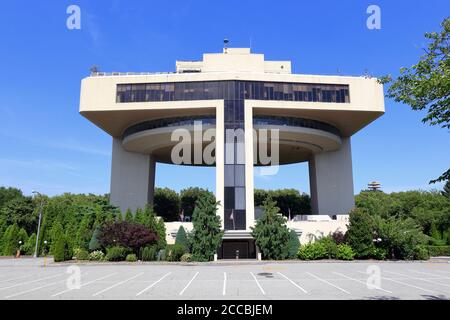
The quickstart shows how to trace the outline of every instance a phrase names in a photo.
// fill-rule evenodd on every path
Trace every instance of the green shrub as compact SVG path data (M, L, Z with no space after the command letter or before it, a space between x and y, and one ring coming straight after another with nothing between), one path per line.
M78 248L74 250L74 256L76 260L89 260L89 254L87 250L79 248Z
M191 262L192 260L192 254L188 253L186 253L182 255L180 261L183 262Z
M325 236L327 237L323 237L316 241L316 243L321 243L325 247L326 253L326 258L331 259L332 259L336 258L338 250L336 242L335 242L331 236Z
M136 262L137 260L137 256L134 254L129 254L127 255L125 260L128 262Z
M155 261L157 257L157 249L156 245L152 246L147 246L140 249L140 259L143 261Z
M326 248L324 244L319 242L314 242L316 243L311 243L300 246L298 253L298 258L302 260L314 260L327 258L327 252Z
M128 249L124 247L116 246L117 247L113 247L107 248L107 252L106 257L105 257L107 261L124 261L129 251Z
M349 225L347 233L347 239L348 243L354 251L357 258L368 258L373 248L373 237L374 223L372 217L368 214L366 210L357 208L350 212L349 219Z
M414 254L414 259L417 260L428 260L430 257L430 255L427 247L423 245L418 245L415 247Z
M59 262L69 260L72 258L72 254L70 252L69 245L64 235L63 235L56 239L56 240L54 244L53 245L53 257L55 262Z
M428 251L430 256L450 256L450 246L428 246Z
M105 255L102 251L98 250L94 251L89 254L89 260L92 261L103 261L105 259Z
M89 250L92 251L100 250L101 248L101 246L99 240L98 241L98 236L100 232L99 228L96 228L93 233L89 243Z
M159 249L156 259L158 261L165 261L166 259L166 251L165 249L161 249L160 251Z
M383 248L372 247L369 253L368 257L369 257L376 260L384 260L388 257L388 253L387 249Z
M180 261L181 258L186 252L187 254L186 249L183 245L179 244L175 244L171 245L168 245L166 248L166 260L169 261Z
M36 235L34 232L28 239L25 243L22 248L25 255L33 255L35 250L36 240Z
M177 232L175 243L176 244L181 245L185 248L185 252L188 252L189 250L187 235L185 230L183 226L180 226Z
M280 214L280 209L276 207L276 203L270 199L263 202L264 213L261 218L258 219L255 226L251 228L255 242L262 254L262 259L273 260L278 260L285 259L289 255L288 245L290 237L290 232L286 225L286 218Z
M337 245L336 259L343 260L353 260L355 255L352 248L348 245L344 244L339 244L341 245Z
M288 256L290 259L294 259L297 257L298 249L299 251L300 244L297 233L295 230L291 230L289 235L288 250Z

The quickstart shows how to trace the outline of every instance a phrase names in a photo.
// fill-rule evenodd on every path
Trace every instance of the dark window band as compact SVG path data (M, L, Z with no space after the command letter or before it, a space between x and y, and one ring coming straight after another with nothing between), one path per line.
M193 126L195 121L200 121L204 125L214 125L215 127L216 121L215 116L211 115L201 115L197 116L191 116L167 118L157 119L145 121L131 126L124 131L123 138L142 131L160 128L178 126ZM294 117L272 116L255 116L253 119L253 125L263 126L268 125L288 126L309 128L316 129L332 133L339 136L341 135L338 129L330 124L315 120Z
M141 102L176 101L224 99L233 100L249 99L254 100L304 101L316 102L349 103L349 86L344 84L319 84L297 83L250 81L239 81L230 80L226 81L208 81L186 82L154 83L117 84L116 103Z

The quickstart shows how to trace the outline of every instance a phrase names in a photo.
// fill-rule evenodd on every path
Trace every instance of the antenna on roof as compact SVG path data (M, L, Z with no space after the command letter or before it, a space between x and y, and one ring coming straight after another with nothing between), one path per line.
M228 46L229 40L226 38L225 37L223 41L224 45L224 53L227 53Z

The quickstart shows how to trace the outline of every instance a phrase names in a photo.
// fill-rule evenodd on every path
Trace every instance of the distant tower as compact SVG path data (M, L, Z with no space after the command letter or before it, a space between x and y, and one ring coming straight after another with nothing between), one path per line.
M228 46L229 40L226 38L225 37L223 41L224 45L224 51L222 52L227 53Z
M376 191L380 189L381 187L381 186L380 182L375 181L371 181L373 182L368 183L368 189L371 191Z

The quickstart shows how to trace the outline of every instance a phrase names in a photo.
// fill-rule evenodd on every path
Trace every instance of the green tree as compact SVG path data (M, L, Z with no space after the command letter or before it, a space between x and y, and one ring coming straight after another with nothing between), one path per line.
M14 255L15 255L17 251L19 248L19 228L16 223L8 227L5 232L3 238L3 255L7 256Z
M152 207L148 205L145 208L143 213L144 221L144 226L145 226L152 231L155 232L158 237L157 244L157 249L160 250L165 248L167 244L166 239L166 231L163 217L157 217Z
M256 223L256 224L252 229L252 235L254 238L256 243L262 254L263 259L279 260L287 257L289 253L288 247L289 239L289 231L286 225L286 218L280 214L279 209L274 201L268 199L263 204L264 214Z
M8 202L13 199L23 197L22 191L16 188L7 187L9 188L4 187L0 187L0 208L1 208Z
M193 229L190 237L191 241L193 259L199 261L211 261L221 243L223 232L221 229L221 223L220 218L217 214L217 207L220 202L216 202L214 197L209 195L203 195L197 200L193 215Z
M300 242L296 231L295 230L291 230L289 234L288 253L288 257L291 259L295 259L297 256L300 245Z
M169 222L174 221L178 221L180 213L180 197L175 191L168 188L155 188L154 201L154 208L156 215L164 218L164 220Z
M373 221L370 215L366 211L362 209L357 208L350 212L349 219L349 224L347 234L347 241L354 251L357 258L368 258L372 251L374 246L373 241L373 234L374 228Z
M100 233L98 226L94 231L92 235L91 239L89 243L89 251L101 250L101 246L100 243L98 239L99 231Z
M137 208L135 214L134 218L134 222L139 224L144 225L145 223L145 216L143 210L141 208Z
M88 249L88 245L92 235L92 218L91 214L85 214L82 219L79 225L78 229L76 233L75 247L78 248L84 249Z
M187 235L185 230L183 226L181 225L178 230L176 236L175 244L178 244L182 246L185 250L185 252L188 252L189 249Z
M132 213L131 209L128 208L126 211L125 216L125 221L131 223L135 222L134 221L133 213Z
M426 114L422 121L431 125L439 125L444 128L450 128L450 99L449 95L450 89L450 18L445 18L441 24L442 29L438 32L433 32L425 33L425 37L429 42L428 46L418 63L408 68L401 68L399 77L394 80L390 76L380 77L380 83L391 83L387 96L394 99L397 102L401 102L410 106L412 110L421 111L425 110ZM429 182L433 183L450 179L450 168L438 178Z
M196 201L204 194L208 194L213 197L213 193L208 190L196 187L189 187L191 188L187 188L180 191L180 197L181 209L183 212L185 217L187 216L192 217L193 212L195 208Z
M20 243L19 248L22 252L23 250L23 248L28 239L28 235L25 229L24 228L20 228L18 235L18 239Z
M26 233L31 233L36 230L38 217L37 213L35 209L33 199L30 197L16 197L7 202L0 210L0 214L6 221L8 225L16 223L19 228L23 228L28 232Z
M446 198L450 198L450 179L449 179L444 186L442 192L441 192L443 196L448 197Z
M51 238L50 253L53 254L58 240L63 239L64 241L64 232L63 227L60 221L58 220L56 220L53 224L50 232Z
M36 235L34 232L27 240L24 245L23 248L24 254L27 255L33 255L35 250L36 239Z

